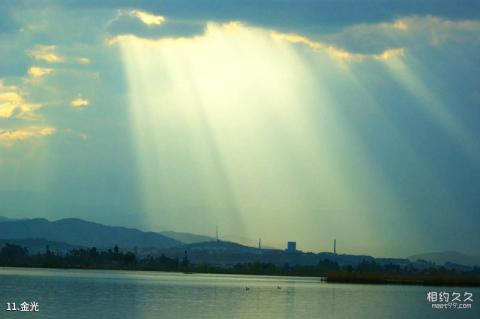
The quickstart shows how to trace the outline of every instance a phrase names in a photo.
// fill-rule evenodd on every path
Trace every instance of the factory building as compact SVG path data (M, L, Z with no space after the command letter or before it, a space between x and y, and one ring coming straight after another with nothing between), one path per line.
M294 241L288 241L287 244L287 252L295 252L297 251L296 246L296 242Z

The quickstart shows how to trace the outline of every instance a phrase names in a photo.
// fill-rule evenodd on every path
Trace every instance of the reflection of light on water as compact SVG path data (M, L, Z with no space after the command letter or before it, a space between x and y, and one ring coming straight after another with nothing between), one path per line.
M140 318L144 319L165 318L302 318L383 318L402 319L408 316L415 318L424 318L430 316L432 310L426 299L426 288L421 286L342 284L329 284L310 281L306 278L249 276L188 275L142 271L119 271L20 269L0 269L0 279L3 287L12 289L0 289L0 300L21 300L28 296L38 296L40 308L39 317L78 318L90 313L107 318ZM479 310L473 306L466 315L474 318ZM245 283L237 278L248 280L251 291L245 292ZM479 288L468 288L475 296L480 294ZM276 285L282 285L282 290L276 289Z

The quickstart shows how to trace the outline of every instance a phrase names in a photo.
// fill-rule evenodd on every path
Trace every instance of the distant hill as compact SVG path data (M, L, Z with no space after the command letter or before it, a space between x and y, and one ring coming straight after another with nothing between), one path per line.
M238 263L261 262L268 263L272 263L280 267L286 264L293 265L317 265L320 260L327 259L338 262L341 266L350 264L356 265L365 260L371 261L375 259L370 256L336 255L329 253L322 253L316 254L309 252L288 252L284 250L272 249L261 249L227 241L209 241L162 249L143 253L161 254L162 253L170 257L182 258L186 251L189 259L192 263L199 264L206 263L225 266L232 266Z
M143 232L136 229L108 226L79 219L73 218L68 218L55 221L49 221L46 219L35 219L9 220L0 222L0 239L16 239L41 238L50 241L62 242L73 245L102 248L110 247L117 245L122 248L147 248L151 247L160 248L164 248L182 245L182 243L176 240L154 232Z
M186 233L171 231L163 231L159 233L161 234L174 239L186 244L203 243L201 242L215 241L215 238L210 237L208 236Z
M434 263L438 265L443 265L447 263L451 263L468 266L476 266L474 265L480 266L480 256L476 256L468 255L458 252L454 251L446 251L442 252L436 252L414 255L407 258L414 261L421 259Z

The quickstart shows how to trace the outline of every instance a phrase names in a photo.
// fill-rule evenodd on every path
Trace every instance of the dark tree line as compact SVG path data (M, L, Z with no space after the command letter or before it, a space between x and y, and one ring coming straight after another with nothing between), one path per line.
M29 254L26 248L13 244L6 243L0 252L0 265L7 266L27 266L34 267L71 268L75 267L82 268L123 268L134 267L137 262L137 258L135 254L131 252L121 252L117 246L112 249L104 250L100 251L93 247L89 249L74 249L69 251L65 254L59 254L51 251L47 245L44 253L36 254Z
M190 271L190 264L187 254L180 260L177 258L170 258L163 255L156 257L150 255L143 258L138 258L136 254L130 251L121 251L116 245L113 249L99 250L94 247L87 249L81 248L77 249L73 249L64 254L55 253L47 246L44 253L33 254L29 254L28 249L15 244L6 243L0 251L0 266L29 267L64 268L81 268L104 269L130 269L149 270L172 271Z
M208 273L240 274L263 275L312 276L327 276L334 273L381 274L440 274L456 275L455 271L446 269L442 267L432 267L420 271L409 265L403 267L392 264L381 265L373 261L363 261L355 267L349 265L341 266L336 262L326 259L321 260L315 265L291 265L287 264L280 266L266 262L260 262L238 263L230 267L214 265L206 263L194 264L190 262L186 250L183 258L171 258L164 255L139 257L132 251L121 251L116 245L113 249L99 250L94 247L88 249L82 248L71 250L64 254L55 253L47 246L44 253L30 254L26 248L13 244L6 243L0 251L0 266L31 267L66 268L111 269L151 270ZM480 274L480 267L475 267L469 274Z

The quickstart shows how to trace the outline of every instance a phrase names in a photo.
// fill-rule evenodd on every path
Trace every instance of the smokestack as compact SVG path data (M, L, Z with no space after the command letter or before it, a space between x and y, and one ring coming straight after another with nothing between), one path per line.
M334 239L334 248L333 251L335 255L336 253L336 239Z

